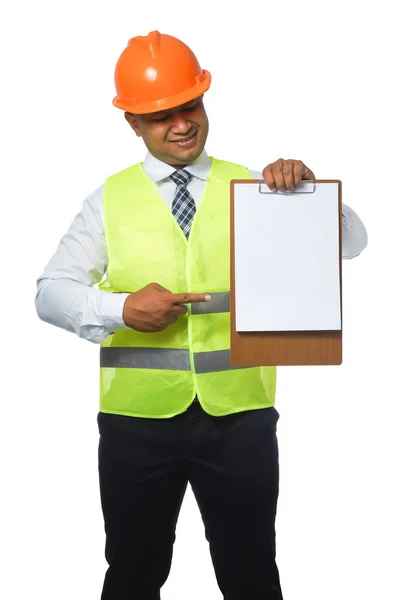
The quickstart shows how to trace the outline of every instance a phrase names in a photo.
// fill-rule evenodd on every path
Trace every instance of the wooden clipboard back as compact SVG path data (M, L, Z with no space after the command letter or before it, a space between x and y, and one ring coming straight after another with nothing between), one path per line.
M230 251L231 279L230 309L231 313L231 366L274 366L289 365L293 366L312 365L342 365L342 329L337 331L241 332L235 331L236 315L235 292L235 233L234 210L234 185L238 183L260 183L260 180L241 180L231 180L230 193L231 223L231 247ZM338 183L339 219L339 236L340 292L341 320L342 318L342 232L341 228L342 218L342 184L340 180L315 180L316 183Z

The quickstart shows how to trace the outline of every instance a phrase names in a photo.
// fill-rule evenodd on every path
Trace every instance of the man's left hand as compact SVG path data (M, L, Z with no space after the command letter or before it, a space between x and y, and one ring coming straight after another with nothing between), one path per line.
M262 175L265 182L272 191L295 191L295 188L300 185L302 180L315 180L315 177L312 171L300 160L287 159L287 160L281 158L273 163L267 165L263 170Z

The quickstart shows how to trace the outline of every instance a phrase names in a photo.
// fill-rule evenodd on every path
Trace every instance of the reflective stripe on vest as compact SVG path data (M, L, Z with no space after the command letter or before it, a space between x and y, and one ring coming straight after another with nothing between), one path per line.
M163 370L174 370L191 371L189 350L153 348L115 347L100 348L100 367L111 368L158 369ZM230 350L223 350L212 352L194 353L195 370L197 374L232 370L245 367L235 367L230 364Z
M230 292L221 292L219 293L212 293L212 300L208 302L193 303L191 307L191 314L204 314L215 313L230 312Z

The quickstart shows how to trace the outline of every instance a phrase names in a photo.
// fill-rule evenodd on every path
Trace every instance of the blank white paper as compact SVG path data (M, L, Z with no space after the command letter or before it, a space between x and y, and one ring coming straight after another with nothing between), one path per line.
M314 193L260 193L258 184L234 184L236 323L236 331L270 331L341 330L338 183L317 183ZM302 183L297 190L312 189L312 184ZM262 189L269 190L264 183Z

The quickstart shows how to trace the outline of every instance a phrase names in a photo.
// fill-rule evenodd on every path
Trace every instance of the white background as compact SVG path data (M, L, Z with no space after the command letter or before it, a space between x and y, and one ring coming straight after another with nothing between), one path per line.
M211 155L259 169L280 157L302 159L318 177L343 181L343 200L359 214L368 229L369 246L360 257L343 263L344 364L340 367L283 367L278 370L277 400L281 477L277 522L277 556L285 600L409 599L410 591L408 574L410 535L409 348L409 159L408 32L401 2L261 2L108 2L84 0L64 4L41 1L13 3L1 20L2 92L1 131L2 157L2 323L3 343L1 407L1 597L10 600L39 597L43 600L99 600L106 566L97 472L98 346L39 321L34 309L35 283L85 198L111 174L144 158L145 151L118 110L112 106L114 65L131 37L156 29L179 37L193 48L202 66L212 72L213 82L204 100L211 125L207 148ZM220 600L199 511L188 488L178 525L172 568L161 597L165 600Z

